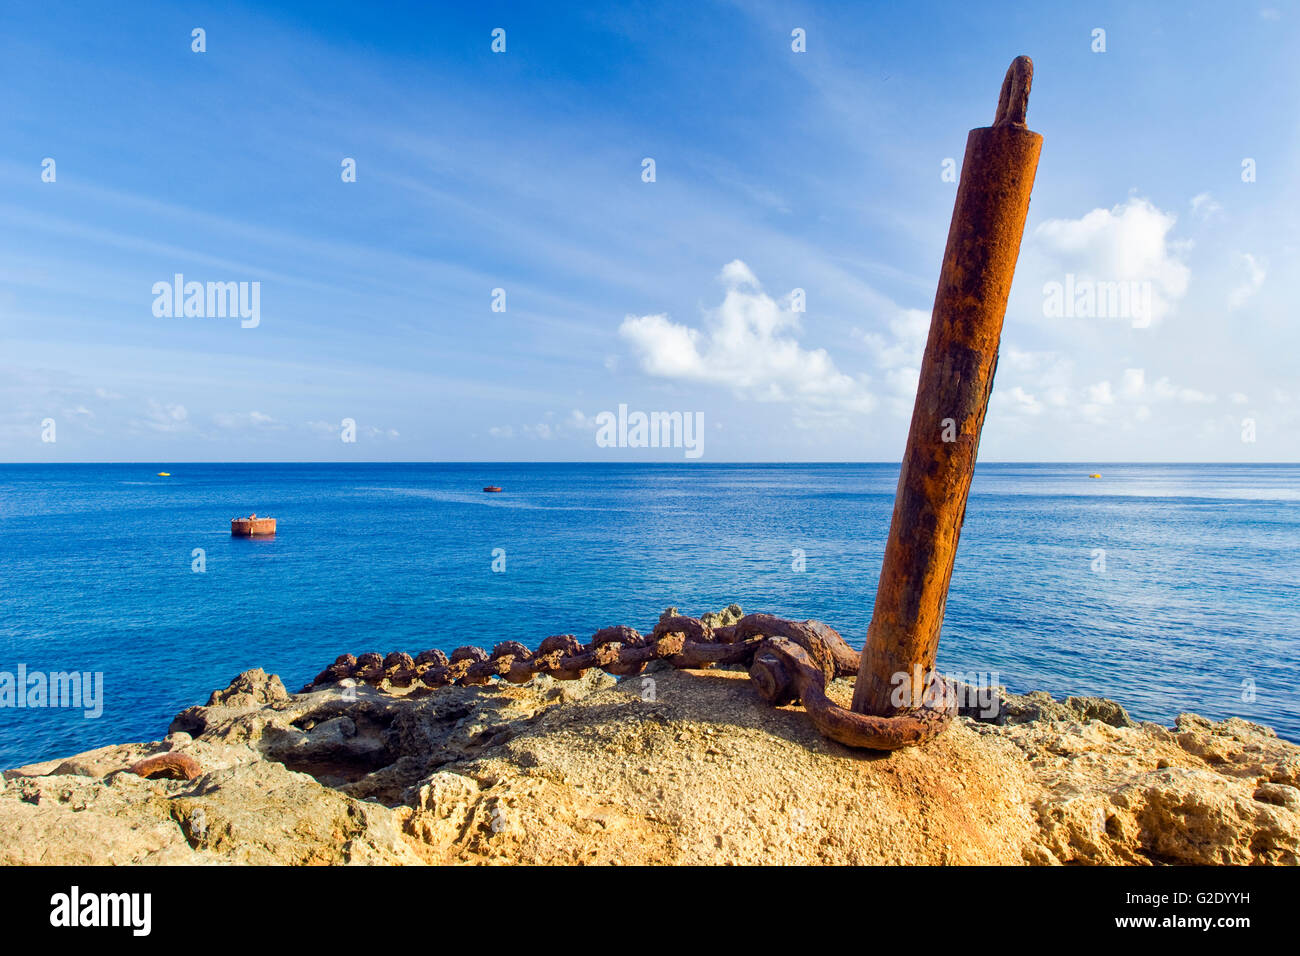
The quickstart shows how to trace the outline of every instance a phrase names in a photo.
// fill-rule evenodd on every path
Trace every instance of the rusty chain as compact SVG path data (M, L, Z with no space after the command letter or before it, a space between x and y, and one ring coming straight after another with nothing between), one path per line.
M762 613L748 614L732 624L714 626L699 619L665 612L649 636L623 625L600 629L585 646L572 633L545 638L534 652L515 640L498 643L490 654L481 647L462 646L449 655L432 648L412 658L408 653L341 655L314 679L307 689L352 678L378 688L386 682L401 689L419 683L429 688L482 685L498 677L517 685L541 673L560 680L574 680L593 667L620 677L638 676L650 661L662 659L679 669L707 668L716 665L749 665L751 682L761 697L775 707L800 701L820 734L853 748L891 750L923 743L943 730L956 709L950 687L936 681L921 705L889 717L857 713L832 702L824 691L832 679L857 675L861 658L834 629L818 621L797 622Z

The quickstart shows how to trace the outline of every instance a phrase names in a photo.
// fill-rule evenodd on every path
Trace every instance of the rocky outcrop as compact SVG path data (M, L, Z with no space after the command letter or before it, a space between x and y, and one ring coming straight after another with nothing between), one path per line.
M438 689L336 684L290 696L277 677L255 669L178 716L164 741L116 746L5 772L0 796L0 863L965 863L1297 863L1300 850L1300 749L1258 725L1183 715L1172 729L1133 721L1117 703L1096 698L1002 695L980 720L967 715L925 746L880 755L851 750L821 737L797 707L760 704L743 670L674 670L662 662L622 682L596 669L571 682L540 675L526 683ZM170 753L146 766L198 766L194 779L138 776L127 768ZM847 704L852 686L835 680L827 695ZM708 626L727 626L740 616L730 608Z
M169 728L169 733L182 732L192 735L201 734L208 729L208 715L213 714L224 720L256 710L262 706L287 700L290 696L277 675L267 675L262 669L258 668L239 674L226 689L213 691L206 706L186 708L173 720Z
M1115 727L1133 727L1137 725L1119 703L1100 697L1068 697L1063 701L1054 700L1050 694L1040 691L1022 695L1008 694L1004 691L1001 695L1001 708L994 722L1015 724L1039 721L1085 721L1097 720Z
M1195 715L1181 715L1172 730L1150 723L1117 727L1102 721L1038 721L1010 727L998 734L1022 750L1039 791L1033 802L1040 835L1025 851L1029 862L1120 864L1147 863L1217 864L1300 864L1300 747L1278 739L1270 729L1235 718L1217 724Z

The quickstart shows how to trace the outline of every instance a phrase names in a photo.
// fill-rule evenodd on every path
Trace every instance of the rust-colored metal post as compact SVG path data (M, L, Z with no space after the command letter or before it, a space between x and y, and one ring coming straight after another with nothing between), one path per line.
M1021 241L1043 137L1025 128L1025 116L1032 75L1032 60L1021 55L1006 72L994 125L970 131L934 306L877 594L851 706L856 713L889 716L921 706L923 681L933 669L946 601L981 433L997 363L1000 335Z

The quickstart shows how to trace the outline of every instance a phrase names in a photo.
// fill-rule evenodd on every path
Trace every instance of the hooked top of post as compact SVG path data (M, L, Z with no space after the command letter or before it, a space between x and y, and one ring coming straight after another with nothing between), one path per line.
M1006 73L1001 90L994 126L1014 126L1024 128L1026 124L1026 114L1033 73L1033 65L1030 57L1022 55L1013 60Z

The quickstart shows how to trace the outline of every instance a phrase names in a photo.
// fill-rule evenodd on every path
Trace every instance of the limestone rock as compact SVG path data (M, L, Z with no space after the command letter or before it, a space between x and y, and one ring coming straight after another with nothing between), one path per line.
M1121 705L1105 698L1095 697L1078 697L1072 696L1065 699L1065 705L1083 720L1098 720L1114 727L1134 727L1136 724Z
M289 696L278 675L267 675L260 667L239 674L226 689L213 691L206 707L190 707L178 714L169 727L169 733L201 734L209 728L209 722L230 718L241 713L246 713L265 705L288 700Z
M1033 854L1066 863L1300 864L1300 794L1295 776L1300 747L1278 739L1271 730L1236 719L1215 723L1193 715L1181 715L1173 733L1151 724L1117 728L1098 721L1083 723L1032 722L1009 727L1004 735L1023 750L1040 787L1034 805L1041 834Z
M1115 727L1132 727L1137 726L1121 704L1102 697L1072 696L1058 702L1046 692L1038 691L1022 695L1009 694L1002 688L1002 707L994 722L1012 724L1040 721L1060 721L1097 720Z
M389 809L356 801L271 761L253 760L208 773L193 781L147 780L122 771L100 779L67 775L27 777L7 783L0 793L0 815L7 838L0 847L0 864L84 865L174 863L318 864L323 863L416 863L419 858L401 837L399 817Z
M740 605L734 603L719 612L709 612L702 615L701 622L711 628L715 629L735 624L745 615Z
M759 702L742 670L677 671L660 662L621 683L596 669L571 682L540 676L526 683L440 689L328 685L290 696L276 677L252 670L178 717L165 741L117 745L7 771L0 786L0 863L208 863L638 863L1297 864L1300 845L1300 748L1255 723L1181 715L1172 728L1132 721L1120 705L1104 699L996 692L990 713L964 718L923 747L877 755L849 750L818 735L797 705L771 709ZM169 752L191 755L203 770L195 780L143 779L125 771L136 760ZM847 704L852 684L837 679L826 692ZM716 627L729 627L730 608L716 618Z

